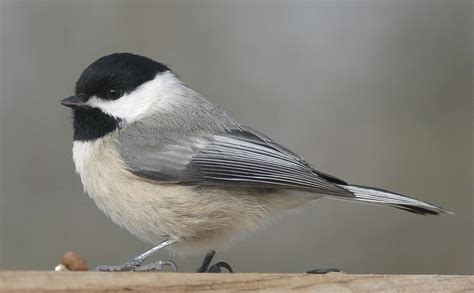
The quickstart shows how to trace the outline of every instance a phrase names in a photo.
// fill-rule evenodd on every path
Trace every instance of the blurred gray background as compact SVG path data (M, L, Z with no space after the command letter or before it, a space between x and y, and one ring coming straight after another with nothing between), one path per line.
M1 1L0 192L0 269L52 269L66 250L73 250L85 256L92 267L98 264L117 264L149 248L106 218L83 191L71 159L72 133L70 112L58 102L72 93L76 79L89 63L106 54L125 51L142 54L168 64L193 88L218 104L240 121L260 130L303 156L320 169L352 182L390 189L441 205L455 212L456 216L423 217L392 209L326 200L308 204L301 214L287 216L269 228L247 238L228 250L218 254L217 259L228 261L239 272L302 272L311 268L337 267L351 273L428 273L459 274L474 273L473 212L472 1L221 1ZM190 271L198 267L201 257L177 259L182 271ZM154 259L170 257L162 253Z

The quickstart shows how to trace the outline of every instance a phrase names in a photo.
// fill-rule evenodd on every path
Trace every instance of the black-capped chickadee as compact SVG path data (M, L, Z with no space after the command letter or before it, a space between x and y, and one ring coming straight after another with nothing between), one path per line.
M449 212L437 206L385 190L351 184L318 170L298 155L263 134L233 120L229 115L183 83L167 66L142 56L126 53L117 53L100 58L85 69L76 83L75 95L62 100L63 105L72 108L74 134L73 159L85 190L101 210L117 224L125 228L137 237L156 246L123 265L113 266L101 266L98 270L123 271L144 271L143 260L164 247L178 254L203 253L222 248L243 234L256 230L271 219L288 210L300 207L306 202L325 197L394 207L415 213L435 215Z

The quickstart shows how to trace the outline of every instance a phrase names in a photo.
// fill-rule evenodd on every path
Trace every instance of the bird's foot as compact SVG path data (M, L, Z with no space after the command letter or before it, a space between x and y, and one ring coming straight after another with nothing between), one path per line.
M177 265L173 261L167 260L162 260L164 261L160 261L140 266L135 269L136 272L145 272L158 271L162 271L164 266L168 266L173 270L171 271L176 272L177 270Z
M133 260L120 265L100 265L95 268L95 271L110 272L120 272L133 271L137 268L141 266L142 262Z
M210 265L211 262L215 254L215 250L211 250L205 257L201 265L196 271L196 272L201 273L206 273L204 272L213 273L220 273L222 272L222 268L225 268L228 272L233 273L233 269L232 268L228 263L224 262L218 262L213 265Z
M177 265L172 261L168 260L158 261L150 264L142 265L142 261L133 260L120 265L101 265L96 267L95 271L110 272L131 272L129 271L140 272L162 271L164 266L169 266L175 273L177 270Z
M326 274L332 272L341 272L341 270L339 269L333 268L329 268L327 269L315 269L309 270L305 273L312 274Z
M219 262L215 264L210 266L209 267L206 272L211 273L220 273L223 271L220 269L225 268L229 273L233 273L233 269L232 268L228 263L224 262Z

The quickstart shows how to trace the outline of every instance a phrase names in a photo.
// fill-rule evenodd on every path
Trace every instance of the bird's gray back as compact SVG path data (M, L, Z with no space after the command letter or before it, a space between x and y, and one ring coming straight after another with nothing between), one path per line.
M125 127L119 133L118 146L119 152L128 169L139 176L159 182L201 185L240 186L291 189L300 189L325 194L349 196L349 193L336 185L345 182L332 176L317 171L301 157L262 134L250 128L234 122L230 116L200 96L184 96L184 101L170 111L153 115Z

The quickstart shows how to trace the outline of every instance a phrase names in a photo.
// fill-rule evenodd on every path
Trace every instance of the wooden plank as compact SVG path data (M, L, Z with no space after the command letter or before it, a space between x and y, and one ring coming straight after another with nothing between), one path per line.
M292 274L240 273L236 274L188 273L136 273L74 272L24 271L2 271L0 275L0 291L4 292L19 291L57 291L70 290L78 292L133 291L176 291L243 290L274 291L300 290L305 291L324 290L332 292L365 292L369 291L386 292L453 292L457 291L474 292L474 276L466 275L355 275L339 273L331 273L324 275Z

